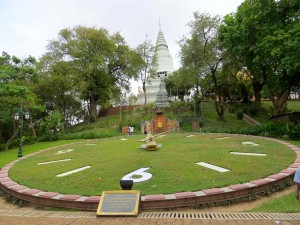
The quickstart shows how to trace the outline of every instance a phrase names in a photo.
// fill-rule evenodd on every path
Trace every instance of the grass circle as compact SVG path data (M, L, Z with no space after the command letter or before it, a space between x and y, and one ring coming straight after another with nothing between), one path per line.
M133 189L141 190L142 195L153 194L165 194L188 191L196 191L210 188L227 186L233 184L242 183L261 178L277 173L286 168L294 161L295 152L286 146L274 141L251 136L189 133L172 133L156 139L157 143L161 143L162 147L157 151L149 151L138 149L142 142L138 142L145 135L136 135L128 137L126 142L119 137L86 141L45 151L23 159L16 163L8 172L11 179L30 188L56 192L64 194L77 194L86 196L101 195L102 191L109 190L120 190L120 179L125 175L141 168L150 167L146 172L153 174L150 180L134 184ZM223 173L197 165L196 162L205 162L231 170ZM91 166L91 168L63 177L56 177L56 175L86 166ZM265 157L229 154L233 152L264 153ZM67 158L72 160L41 165L37 163L63 160ZM244 145L243 142L253 142L259 145ZM64 151L68 149L73 149L73 151ZM56 154L60 151L66 153ZM186 137L192 134L196 136Z

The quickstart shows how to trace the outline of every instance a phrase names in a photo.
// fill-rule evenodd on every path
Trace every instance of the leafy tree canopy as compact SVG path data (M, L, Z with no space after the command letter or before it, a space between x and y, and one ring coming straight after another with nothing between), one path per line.
M239 7L236 13L226 16L220 30L220 37L224 45L242 62L243 66L248 69L257 85L252 87L260 92L264 84L266 84L269 92L269 96L272 100L276 113L282 113L285 108L285 103L292 87L300 82L300 65L299 60L300 44L299 40L300 34L299 12L300 8L300 2L296 0L245 0Z
M129 89L129 79L133 77L137 74L137 69L136 60L138 56L126 43L123 37L118 33L111 35L105 28L94 28L78 26L71 29L64 29L59 32L58 39L51 41L48 47L51 58L60 61L68 62L70 78L75 85L74 88L82 100L87 100L89 104L90 117L96 118L97 114L97 105L105 106L109 102L113 95L118 94L122 88Z

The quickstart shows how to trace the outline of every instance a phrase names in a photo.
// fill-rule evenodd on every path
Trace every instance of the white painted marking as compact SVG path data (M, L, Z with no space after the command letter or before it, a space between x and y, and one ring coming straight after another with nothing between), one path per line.
M125 141L128 139L123 138L119 140Z
M38 163L38 165L41 165L54 163L61 162L69 161L72 159L63 159L61 160L51 161Z
M147 172L143 172L145 171L151 168L149 167L145 168L141 168L130 173L126 175L121 179L124 180L133 180L134 183L140 182L148 180L152 177L152 174ZM133 176L135 175L139 176L143 176L139 178L134 178Z
M82 171L86 169L91 168L91 166L84 166L86 167L82 167L71 171L68 171L68 172L56 175L56 177L61 177L69 175L75 173Z
M218 137L220 138L215 138L219 140L225 139L228 139L230 137Z
M190 137L196 136L194 135L188 135L190 136L185 136L189 138Z
M230 154L243 155L258 156L266 156L266 154L260 153L250 153L236 152L230 152Z
M203 162L199 162L195 164L206 167L220 172L226 172L230 171L230 170L220 167L210 164Z
M58 151L55 155L62 154L70 152L71 152L75 149L65 149L67 150L62 150Z
M249 142L242 142L243 145L249 145L254 146L258 146L260 145L256 143L251 141L247 141Z

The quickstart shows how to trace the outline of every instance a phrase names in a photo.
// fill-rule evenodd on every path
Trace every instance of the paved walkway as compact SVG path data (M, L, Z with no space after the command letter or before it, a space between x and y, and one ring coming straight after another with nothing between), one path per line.
M96 217L96 212L84 211L78 211L74 212L66 211L57 211L41 210L31 207L25 207L21 208L12 204L6 203L4 199L0 197L0 225L41 225L45 224L58 225L86 225L94 224L109 225L119 225L123 224L130 225L165 225L169 224L176 225L195 225L199 224L204 225L272 225L276 224L289 225L300 225L300 213L292 213L288 214L282 213L252 213L230 212L218 212L213 209L211 211L207 210L174 211L156 212L147 211L139 213L138 217Z
M11 216L0 216L0 224L7 225L32 225L39 224L66 225L73 224L71 225L79 224L77 225L88 224L98 224L117 225L121 224L134 225L140 225L144 224L155 225L163 225L167 224L182 225L194 225L198 224L205 225L272 225L276 224L293 225L300 225L300 220L285 220L263 219L245 219L241 220L235 219L230 220L214 219L175 219L171 218L165 219L166 218L158 219L132 218L126 217L118 218L114 217L110 218L72 218L45 217L33 217Z

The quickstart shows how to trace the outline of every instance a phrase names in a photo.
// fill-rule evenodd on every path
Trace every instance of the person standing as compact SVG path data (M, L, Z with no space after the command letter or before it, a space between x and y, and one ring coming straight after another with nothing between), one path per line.
M300 200L299 198L300 186L300 167L298 167L294 176L294 181L296 184L296 189L297 187L296 192L297 190L296 195L296 199L299 200Z
M127 131L128 135L129 137L131 132L131 127L129 126Z

